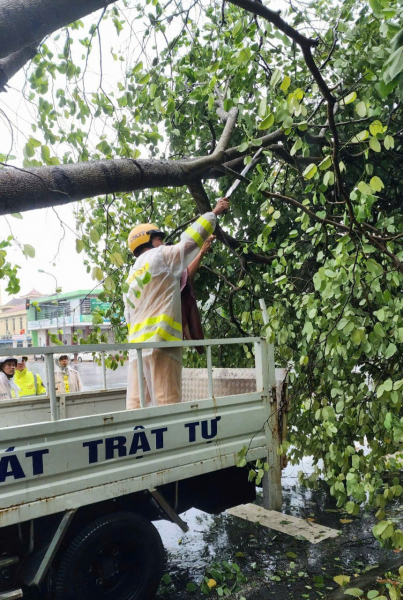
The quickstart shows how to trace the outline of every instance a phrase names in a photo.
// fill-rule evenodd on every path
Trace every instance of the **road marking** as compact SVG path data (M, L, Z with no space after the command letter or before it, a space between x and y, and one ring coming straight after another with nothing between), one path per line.
M340 531L324 526L309 522L303 519L277 512L265 509L254 504L247 504L228 509L227 513L252 522L257 522L266 527L293 536L302 536L308 541L314 544L321 542L326 539L338 537Z

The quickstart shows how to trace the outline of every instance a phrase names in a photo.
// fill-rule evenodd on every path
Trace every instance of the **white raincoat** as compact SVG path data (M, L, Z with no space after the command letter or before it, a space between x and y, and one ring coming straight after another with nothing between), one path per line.
M177 341L183 340L181 312L180 275L190 264L197 255L204 242L214 231L216 224L216 214L209 212L198 218L182 235L179 243L172 246L161 246L146 251L137 258L126 281L129 286L128 292L124 294L125 316L128 327L128 339L130 343ZM159 352L181 364L182 360L182 348L168 348L161 350L147 349L141 354L146 357ZM145 361L144 373L152 404L156 403L153 390L155 383L152 379L152 369L148 369ZM130 393L130 389L134 384L131 371L137 371L135 365L129 364L128 398ZM129 352L130 363L137 360L137 352L134 350ZM158 371L161 372L162 364L160 360Z
M55 385L57 394L73 393L78 392L82 390L82 382L79 374L77 370L72 369L69 365L65 367L61 367L59 360L63 354L59 354L54 356L55 370Z
M12 378L10 380L7 376L3 371L0 371L0 400L9 400L19 398L19 387L15 383Z

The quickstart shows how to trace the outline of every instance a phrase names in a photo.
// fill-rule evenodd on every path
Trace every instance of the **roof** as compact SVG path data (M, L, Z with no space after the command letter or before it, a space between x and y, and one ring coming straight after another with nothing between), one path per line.
M15 306L22 303L20 298L16 298L14 297L8 302L4 305L2 306Z
M5 305L6 307L5 309L4 306L1 312L1 316L2 316L20 311L25 311L26 307L25 302L24 303L16 304L11 306Z
M34 288L26 295L19 297L23 299L28 298L38 297L42 297L45 295L41 293Z

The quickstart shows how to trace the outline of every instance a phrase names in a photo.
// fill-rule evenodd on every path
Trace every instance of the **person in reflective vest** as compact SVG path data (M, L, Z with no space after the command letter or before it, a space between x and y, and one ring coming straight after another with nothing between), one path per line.
M130 343L179 341L183 340L181 309L181 298L180 283L181 275L198 255L204 243L213 232L216 226L217 217L229 209L228 199L224 198L219 200L213 211L204 214L182 233L180 243L167 247L163 242L165 235L155 224L142 224L135 227L128 236L128 244L136 259L126 281L126 290L124 294L125 316L128 329L128 339ZM181 402L182 348L162 348L160 349L144 349L142 353L146 404L157 405ZM140 406L137 364L137 350L129 351L128 385L126 399L126 409L136 409Z
M28 356L17 356L17 365L14 377L14 381L20 389L20 396L36 396L46 394L46 389L39 374L33 373L28 370L26 364L28 360Z
M69 357L65 354L54 355L55 371L55 379L56 393L58 394L73 393L81 391L83 388L81 379L79 373L69 365Z
M13 380L17 364L17 359L14 357L0 357L0 400L10 400L14 399L19 398L19 389Z

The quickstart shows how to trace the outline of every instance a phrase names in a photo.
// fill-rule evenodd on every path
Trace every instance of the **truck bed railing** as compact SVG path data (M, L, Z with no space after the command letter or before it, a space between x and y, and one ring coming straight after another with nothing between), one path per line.
M202 346L206 347L208 387L208 395L210 399L214 397L213 381L212 346L255 344L255 364L258 389L264 387L265 374L261 372L261 346L262 339L258 337L248 337L246 338L211 339L170 342L147 342L139 344L128 343L112 344L96 344L53 346L37 348L33 347L27 348L0 349L0 356L9 356L14 352L18 354L22 353L26 356L31 356L39 352L45 356L48 389L50 401L50 413L52 422L60 419L55 384L53 355L62 353L66 354L77 353L81 351L99 353L101 358L103 389L107 390L106 376L105 353L109 353L135 350L137 354L139 386L140 405L141 409L146 407L143 371L143 350L152 349L187 347ZM273 356L272 364L269 364L268 382L269 386L275 387L274 354L269 350L268 357Z

